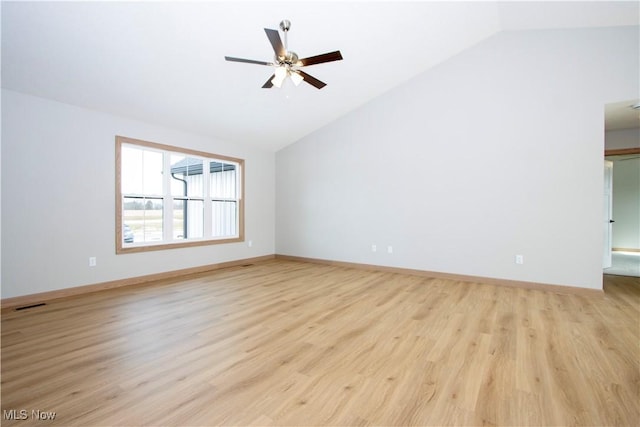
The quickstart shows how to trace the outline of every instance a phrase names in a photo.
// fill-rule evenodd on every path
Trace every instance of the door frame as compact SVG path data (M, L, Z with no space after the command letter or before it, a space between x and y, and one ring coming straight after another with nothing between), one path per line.
M605 149L604 151L605 161L607 156L629 155L634 154L640 154L640 147L633 147L633 148L611 149Z
M604 162L604 201L603 208L604 230L603 263L602 267L605 269L612 267L612 242L613 222L612 218L613 196L613 161L605 159Z
M614 149L606 150L604 151L604 155L607 156L623 155L636 154L640 154L640 146L635 148Z

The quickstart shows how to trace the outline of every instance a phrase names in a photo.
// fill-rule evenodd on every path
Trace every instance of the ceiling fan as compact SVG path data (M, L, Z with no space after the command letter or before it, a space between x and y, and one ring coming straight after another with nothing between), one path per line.
M274 62L270 62L254 60L225 56L226 61L249 63L261 65L274 66L275 68L274 74L264 83L263 88L281 87L286 77L290 77L292 81L297 87L303 80L310 84L318 89L322 89L327 84L304 72L299 68L303 67L328 62L335 61L343 59L340 51L335 51L301 59L298 56L295 52L288 50L287 41L287 34L291 26L291 22L287 20L282 20L279 26L284 34L284 45L277 30L264 28L264 30L272 46L275 53Z

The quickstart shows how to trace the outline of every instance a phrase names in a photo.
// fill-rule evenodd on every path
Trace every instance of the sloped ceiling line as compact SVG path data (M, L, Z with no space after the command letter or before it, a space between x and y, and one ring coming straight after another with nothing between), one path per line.
M232 142L245 143L275 151L295 141L387 91L500 31L545 28L568 28L590 26L638 25L638 2L532 2L160 2L2 2L2 87L87 108L181 129ZM272 50L262 28L276 28L284 17L292 21L288 45L301 56L340 49L344 57L341 62L313 65L313 75L328 84L321 92L306 84L296 87L286 83L282 89L261 89L262 84L273 73L268 67L226 62L223 56L230 55L272 61Z

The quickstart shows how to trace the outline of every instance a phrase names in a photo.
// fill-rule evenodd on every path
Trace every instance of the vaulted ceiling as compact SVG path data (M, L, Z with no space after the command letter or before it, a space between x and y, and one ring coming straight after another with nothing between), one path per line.
M2 7L2 87L67 103L226 140L250 144L269 150L278 150L334 120L383 93L498 32L513 30L638 25L638 2L632 2L336 2L265 2L3 2ZM293 22L288 36L289 48L304 57L340 49L345 60L307 67L305 71L328 84L321 91L305 83L295 88L290 82L279 89L260 88L274 70L266 66L226 62L223 56L228 55L272 62L274 54L262 28L277 28L283 18Z

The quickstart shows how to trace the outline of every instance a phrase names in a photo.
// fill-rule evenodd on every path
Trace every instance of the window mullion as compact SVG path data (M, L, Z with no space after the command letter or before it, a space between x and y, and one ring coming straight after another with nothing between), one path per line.
M236 222L235 235L240 236L241 209L240 208L241 202L241 198L244 196L240 190L242 187L243 189L241 180L243 174L241 170L241 165L237 164L235 170L234 193L236 205L236 216L235 220Z
M212 234L212 207L210 187L210 165L211 159L203 159L203 198L204 220L203 231L205 238L211 238Z
M171 192L171 153L165 151L163 154L163 241L168 242L173 241L173 207L174 201Z

